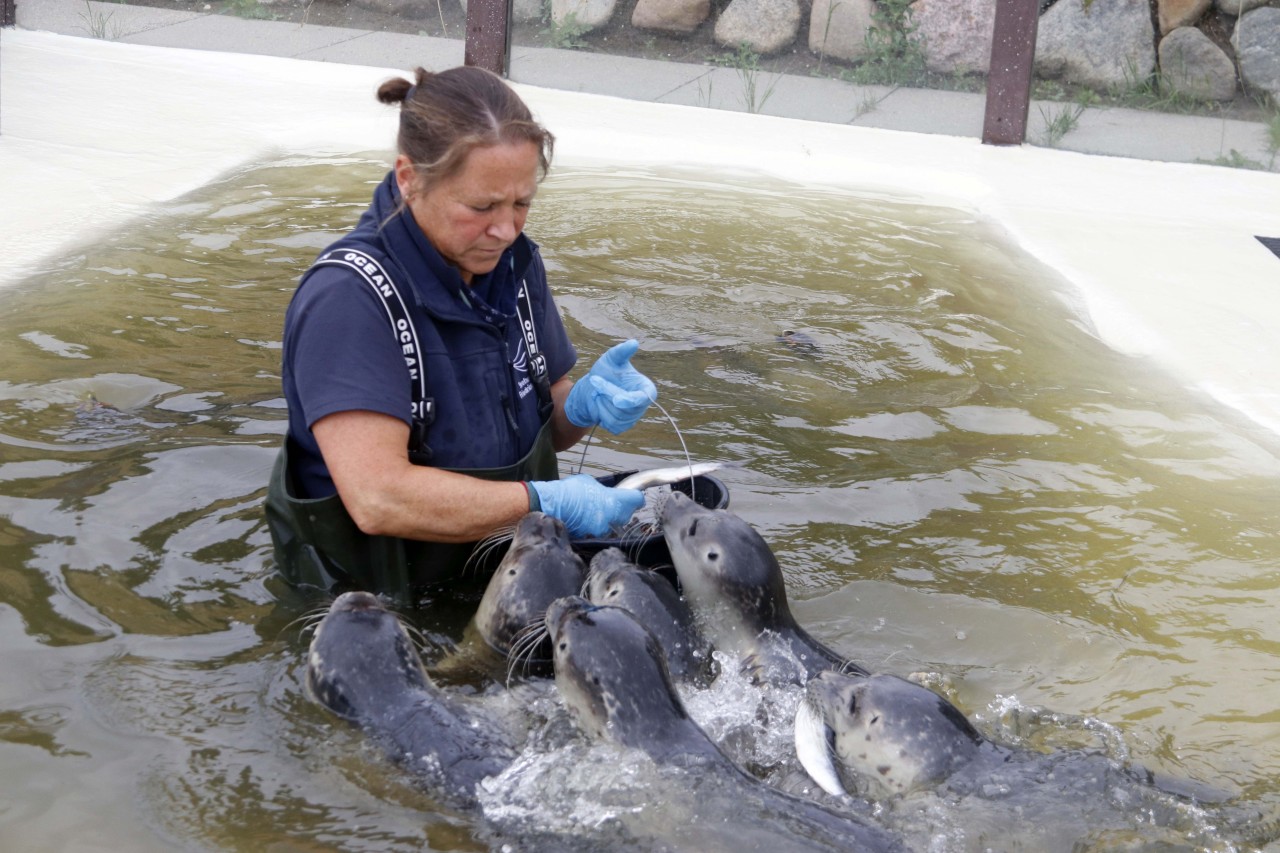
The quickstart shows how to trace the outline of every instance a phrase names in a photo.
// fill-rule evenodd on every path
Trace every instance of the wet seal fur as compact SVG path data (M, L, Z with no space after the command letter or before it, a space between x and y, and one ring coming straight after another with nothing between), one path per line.
M620 607L628 611L652 632L664 652L666 664L672 677L678 681L688 681L705 686L714 679L711 645L702 635L695 625L693 614L672 583L664 575L635 565L619 548L608 548L594 556L590 562L586 585L586 597L594 604Z
M796 720L797 751L807 771L829 793L842 794L845 789L877 799L898 799L934 788L947 809L963 810L972 826L990 820L984 844L996 849L1063 850L1094 849L1087 839L1106 839L1109 833L1175 841L1179 850L1189 835L1205 829L1196 816L1204 806L1225 803L1229 795L1198 782L1157 776L1143 767L1120 761L1100 749L1074 748L1044 752L1000 744L985 738L953 704L929 689L891 674L847 675L826 671L810 682ZM921 822L922 814L940 815L916 805L901 805L914 831L937 832Z
M580 592L586 576L586 563L573 551L567 530L561 521L536 510L527 514L517 522L509 548L490 580L472 621L475 630L490 647L505 658L511 656L519 639L541 624L548 606L556 599ZM537 647L521 653L521 661L534 668L550 666L550 647L541 642Z
M881 828L853 814L841 814L774 789L743 772L726 757L689 716L673 686L661 648L653 634L630 613L618 607L594 605L578 596L556 600L548 610L546 622L554 647L555 684L570 714L588 736L642 751L659 764L690 770L685 776L697 787L697 819L692 826L669 826L670 832L685 834L678 841L682 849L727 849L896 851L902 849L900 842ZM688 798L688 791L672 796Z
M309 697L336 715L358 726L434 794L456 806L468 808L476 806L476 786L483 778L501 773L516 757L504 731L482 714L437 687L426 675L420 656L398 618L367 592L347 592L337 598L315 630L307 658L305 685Z
M678 492L672 492L659 509L659 519L683 592L704 632L717 649L741 657L756 681L776 681L803 684L822 671L834 669L866 674L865 670L813 638L796 622L790 611L781 567L767 543L751 525L727 510L706 508Z
M942 696L893 674L847 675L828 670L809 682L795 721L796 750L808 774L830 794L845 794L847 777L855 777L853 788L876 787L882 793L899 794L942 781L985 748L994 749L959 710Z

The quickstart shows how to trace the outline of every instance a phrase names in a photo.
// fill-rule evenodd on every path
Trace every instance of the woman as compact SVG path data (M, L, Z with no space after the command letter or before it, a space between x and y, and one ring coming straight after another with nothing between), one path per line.
M266 510L279 568L290 582L329 589L356 588L383 592L413 603L423 587L457 575L476 541L536 508L563 520L573 536L598 535L629 518L644 500L638 491L607 488L586 474L557 481L555 452L569 448L597 424L617 434L633 426L656 395L656 387L630 365L635 340L611 348L576 384L566 376L577 359L551 297L537 246L521 233L539 182L548 170L554 140L501 78L481 69L462 67L435 74L416 69L416 83L394 78L378 88L379 101L400 105L398 157L354 231L328 248L304 275L286 313L282 379L290 416L287 438L273 473Z

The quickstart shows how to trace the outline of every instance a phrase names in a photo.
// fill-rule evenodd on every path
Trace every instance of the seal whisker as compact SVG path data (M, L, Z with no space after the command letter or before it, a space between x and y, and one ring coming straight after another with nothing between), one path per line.
M330 602L322 602L293 619L280 629L277 635L277 639L301 625L299 635L303 637L314 632L321 623L328 612L330 607Z
M528 625L523 628L516 634L508 657L507 686L511 685L517 666L521 666L523 671L527 672L532 666L534 662L533 657L542 643L549 637L549 631L545 618Z
M515 524L503 526L495 530L478 542L465 562L463 568L463 576L473 573L478 574L483 566L488 562L491 554L497 549L505 544L509 544L513 537Z

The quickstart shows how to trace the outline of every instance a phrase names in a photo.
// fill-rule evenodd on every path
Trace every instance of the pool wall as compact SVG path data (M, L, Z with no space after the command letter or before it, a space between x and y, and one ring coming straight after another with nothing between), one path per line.
M1081 319L1112 347L1153 360L1271 431L1280 430L1280 260L1255 237L1280 237L1280 175L1212 166L1086 155L1043 148L984 146L976 139L875 129L653 103L516 85L536 114L557 136L556 164L569 167L697 168L703 180L760 175L810 186L965 209L1000 223L1022 247L1058 271L1074 287ZM6 246L0 257L0 287L13 286L54 258L96 240L118 225L244 164L289 155L332 155L391 149L396 127L394 112L374 101L375 86L398 69L114 43L10 28L0 32L0 215Z

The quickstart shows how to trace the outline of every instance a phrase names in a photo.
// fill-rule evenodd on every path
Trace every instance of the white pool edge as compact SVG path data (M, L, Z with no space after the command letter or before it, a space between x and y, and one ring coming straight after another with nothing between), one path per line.
M566 167L696 167L715 173L761 173L798 184L887 194L972 210L1001 224L1026 250L1057 270L1076 288L1089 324L1110 346L1150 359L1274 433L1280 430L1280 262L1254 235L1280 237L1280 174L1087 155L1030 147L984 147L978 140L801 121L516 86L538 116L558 137L556 164ZM260 56L129 45L37 32L4 29L0 34L0 215L6 246L0 254L0 288L19 282L48 259L95 241L129 219L248 163L283 154L338 154L390 149L395 131L394 111L375 103L373 88L396 70Z

